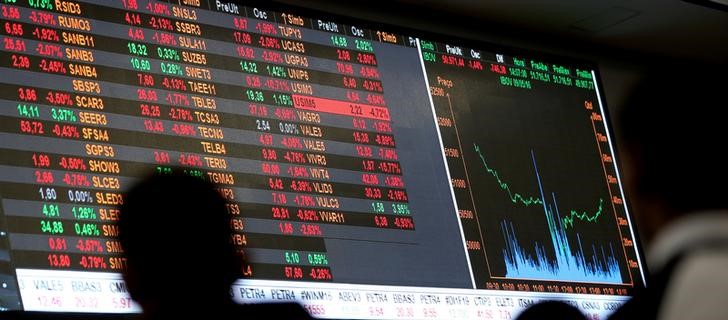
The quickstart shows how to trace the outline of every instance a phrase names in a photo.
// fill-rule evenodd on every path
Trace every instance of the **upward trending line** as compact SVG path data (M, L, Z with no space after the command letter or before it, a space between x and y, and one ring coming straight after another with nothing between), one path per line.
M599 205L597 210L594 214L590 215L585 211L580 213L574 210L570 210L570 214L562 218L563 223L566 230L569 226L573 227L574 221L576 219L583 221L592 222L596 222L597 219L601 214L603 210L603 200L601 197L599 200Z

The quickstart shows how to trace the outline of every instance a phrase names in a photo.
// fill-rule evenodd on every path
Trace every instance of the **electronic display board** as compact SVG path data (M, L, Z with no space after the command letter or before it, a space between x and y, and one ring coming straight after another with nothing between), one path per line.
M187 174L215 182L228 203L234 242L250 257L245 276L232 287L233 298L240 302L299 300L313 316L327 318L477 318L508 319L536 300L559 299L573 303L595 318L603 318L625 301L635 286L643 286L642 266L619 177L595 66L581 61L434 35L430 37L378 29L362 21L302 14L296 9L266 8L225 1L185 0L169 2L138 0L98 1L3 0L0 101L0 308L10 310L97 312L139 312L119 275L126 266L115 223L125 190L151 169L162 175L181 165ZM170 261L170 268L183 268L182 264ZM179 244L173 239L159 247Z

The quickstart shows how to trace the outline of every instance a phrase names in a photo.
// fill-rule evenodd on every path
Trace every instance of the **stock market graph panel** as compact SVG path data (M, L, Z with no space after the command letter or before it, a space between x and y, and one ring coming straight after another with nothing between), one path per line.
M568 65L542 58L479 51L423 40L421 47L456 200L478 287L493 289L511 289L518 286L544 292L622 292L642 283L637 256L624 202L598 91L594 72L586 66ZM483 54L490 59L479 59Z

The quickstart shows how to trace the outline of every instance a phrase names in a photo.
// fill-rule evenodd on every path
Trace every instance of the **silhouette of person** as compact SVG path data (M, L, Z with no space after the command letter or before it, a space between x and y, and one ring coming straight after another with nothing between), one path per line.
M544 319L565 320L587 320L586 316L577 308L569 304L559 301L551 300L538 303L530 306L520 314L518 316L515 320L540 320Z
M171 175L153 175L143 180L126 193L118 221L120 241L127 257L127 267L124 276L131 297L141 305L144 317L148 319L188 318L192 316L228 315L247 319L256 318L305 319L310 318L303 308L297 304L237 305L231 299L230 285L242 275L243 256L230 241L231 229L231 218L226 208L226 202L212 184L203 179L183 174L183 168L174 168Z
M624 106L619 118L623 151L625 187L631 194L631 202L641 233L648 245L647 262L651 273L646 282L647 288L636 290L634 297L615 313L610 319L723 319L728 309L725 298L728 294L728 203L727 199L728 163L724 155L727 136L725 132L728 109L724 99L725 80L715 80L717 76L722 77L726 73L714 67L704 68L691 64L687 73L670 67L669 72L654 72L640 85L636 87Z

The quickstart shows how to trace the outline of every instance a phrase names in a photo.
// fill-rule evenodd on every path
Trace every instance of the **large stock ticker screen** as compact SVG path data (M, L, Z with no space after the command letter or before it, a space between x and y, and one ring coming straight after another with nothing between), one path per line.
M96 312L139 312L120 277L126 261L116 237L118 212L125 190L152 169L161 175L185 166L185 173L215 182L226 199L234 231L230 239L251 257L243 278L233 285L232 296L238 302L294 300L303 304L312 315L325 318L460 318L509 319L537 300L558 299L576 305L596 320L605 317L628 298L634 287L643 286L643 270L622 188L595 66L581 61L436 35L430 37L380 29L374 24L278 6L274 9L214 0L146 1L2 0L2 47L0 65L0 309L9 310ZM192 230L185 230L167 243L148 244L164 251L166 246L190 245L190 255L169 263L170 272L184 272L185 259L194 259Z

